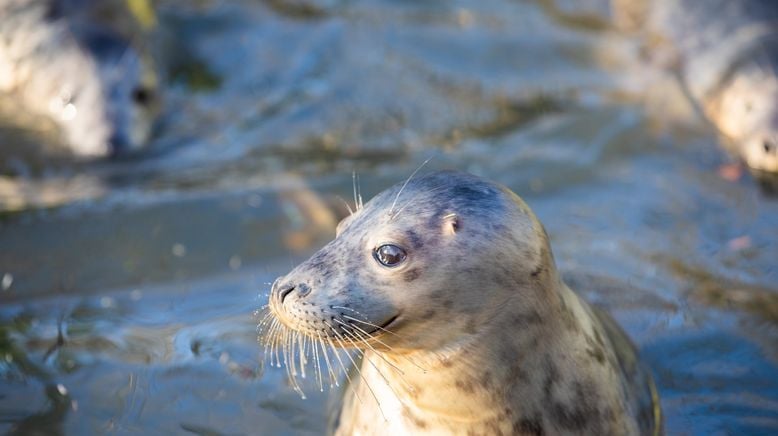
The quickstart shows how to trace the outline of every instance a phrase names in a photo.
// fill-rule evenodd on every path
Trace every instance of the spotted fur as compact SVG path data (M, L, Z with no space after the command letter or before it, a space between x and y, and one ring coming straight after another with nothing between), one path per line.
M334 433L344 435L358 434L587 435L651 435L662 431L650 375L639 363L634 347L614 322L606 322L559 280L545 231L526 204L507 188L463 172L434 172L386 190L339 225L337 238L275 283L270 301L272 315L293 332L334 341L347 335L357 321L333 325L337 319L364 320L366 343L354 342L365 353L358 373L352 376ZM407 250L406 261L393 269L380 265L371 254L376 247L390 242Z

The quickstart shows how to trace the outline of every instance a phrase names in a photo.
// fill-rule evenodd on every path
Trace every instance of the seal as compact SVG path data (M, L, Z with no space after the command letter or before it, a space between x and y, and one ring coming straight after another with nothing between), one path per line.
M619 434L660 434L662 429L658 399L650 373L640 362L634 345L612 319L589 305L560 281L545 230L526 204L506 187L466 173L445 170L410 179L379 194L338 225L336 238L273 284L269 298L269 310L260 323L263 340L272 363L285 364L293 388L298 389L297 378L311 366L319 384L338 383L334 368L343 369L349 382L333 430L335 434ZM345 371L352 358L343 349L356 348L363 360L352 372Z
M615 23L623 29L640 32L650 57L661 60L677 73L689 96L723 135L725 145L753 169L768 172L778 172L778 25L778 2L771 0L611 0Z
M142 148L147 142L155 119L159 111L158 82L151 56L130 40L132 36L125 35L132 26L125 5L112 1L91 2L86 0L0 0L0 96L13 101L14 111L51 121L61 134L61 142L77 157L99 157L127 154Z

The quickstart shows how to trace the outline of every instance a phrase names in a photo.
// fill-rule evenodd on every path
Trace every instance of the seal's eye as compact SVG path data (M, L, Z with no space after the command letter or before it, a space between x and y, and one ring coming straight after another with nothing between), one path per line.
M387 267L395 267L404 261L407 256L406 252L401 248L397 246L389 244L378 246L374 251L374 257L378 262Z
M154 92L150 88L140 87L133 90L132 96L134 101L139 104L144 106L150 104L154 96Z

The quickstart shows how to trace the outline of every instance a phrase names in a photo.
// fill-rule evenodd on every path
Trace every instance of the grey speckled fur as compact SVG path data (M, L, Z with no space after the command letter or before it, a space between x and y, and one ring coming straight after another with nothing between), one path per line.
M618 24L625 28L636 30L644 34L647 47L654 57L662 58L674 65L687 91L713 124L731 141L731 147L751 168L778 173L778 1L772 0L611 0Z
M335 434L404 434L649 435L662 433L658 401L649 372L640 363L634 346L610 316L597 313L565 285L558 277L545 230L525 203L507 188L462 172L437 172L414 178L402 190L402 184L387 189L339 225L337 238L275 283L271 296L271 312L289 328L315 338L343 338L355 323L335 324L350 315L375 325L386 325L392 334L370 327L372 350L366 347L360 375L346 392ZM373 257L374 248L390 242L407 250L407 260L395 268L382 267Z
M139 45L130 43L129 36L121 34L132 27L129 11L121 9L125 3L115 0L0 0L0 98L12 99L14 111L53 121L61 133L63 143L77 156L98 157L131 152L146 145L158 107L155 100L157 80L150 56L138 50ZM118 9L111 14L119 18L108 24L100 21L103 10ZM4 114L5 118L24 119L13 114Z

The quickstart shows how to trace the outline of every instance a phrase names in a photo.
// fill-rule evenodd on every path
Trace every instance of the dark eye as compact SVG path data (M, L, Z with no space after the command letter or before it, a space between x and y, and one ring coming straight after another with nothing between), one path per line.
M404 261L407 256L406 252L401 248L397 246L389 244L378 246L374 251L374 257L378 262L387 267L395 267Z
M135 89L132 94L133 100L137 103L141 105L148 105L152 101L153 97L153 91L147 88L140 87Z

